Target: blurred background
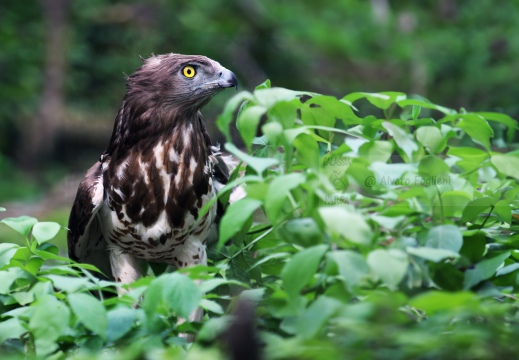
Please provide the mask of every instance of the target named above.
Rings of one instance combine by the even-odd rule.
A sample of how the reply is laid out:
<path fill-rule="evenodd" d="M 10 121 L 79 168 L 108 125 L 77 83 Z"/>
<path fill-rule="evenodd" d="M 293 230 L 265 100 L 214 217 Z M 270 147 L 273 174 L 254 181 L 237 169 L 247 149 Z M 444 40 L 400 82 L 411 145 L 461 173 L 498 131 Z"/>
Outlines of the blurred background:
<path fill-rule="evenodd" d="M 0 5 L 0 207 L 8 208 L 0 217 L 26 215 L 57 221 L 65 225 L 77 186 L 83 175 L 105 148 L 112 131 L 113 121 L 124 93 L 124 78 L 140 65 L 139 56 L 172 52 L 207 55 L 237 73 L 241 89 L 250 90 L 269 77 L 276 86 L 340 96 L 356 91 L 399 91 L 423 96 L 438 104 L 451 107 L 504 112 L 515 118 L 519 116 L 519 2 L 515 0 L 496 2 L 492 0 L 398 0 L 311 0 L 293 1 L 271 0 L 154 0 L 126 1 L 104 0 L 1 0 Z M 235 92 L 227 90 L 213 100 L 203 113 L 215 141 L 222 140 L 213 123 L 224 103 Z M 6 240 L 2 233 L 11 231 L 0 226 L 0 241 Z"/>

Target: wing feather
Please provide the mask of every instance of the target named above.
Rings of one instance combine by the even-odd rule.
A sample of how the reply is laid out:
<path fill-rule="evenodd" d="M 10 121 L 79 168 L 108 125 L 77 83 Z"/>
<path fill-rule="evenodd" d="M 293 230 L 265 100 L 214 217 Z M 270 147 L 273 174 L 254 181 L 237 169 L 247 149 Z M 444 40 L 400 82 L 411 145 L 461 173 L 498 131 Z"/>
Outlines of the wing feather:
<path fill-rule="evenodd" d="M 103 203 L 104 191 L 103 187 L 101 162 L 98 162 L 88 170 L 86 175 L 79 185 L 78 190 L 71 212 L 69 220 L 68 245 L 69 257 L 74 260 L 83 263 L 88 263 L 94 265 L 105 274 L 107 278 L 111 278 L 111 271 L 109 255 L 106 242 L 103 236 L 101 229 L 98 212 Z"/>

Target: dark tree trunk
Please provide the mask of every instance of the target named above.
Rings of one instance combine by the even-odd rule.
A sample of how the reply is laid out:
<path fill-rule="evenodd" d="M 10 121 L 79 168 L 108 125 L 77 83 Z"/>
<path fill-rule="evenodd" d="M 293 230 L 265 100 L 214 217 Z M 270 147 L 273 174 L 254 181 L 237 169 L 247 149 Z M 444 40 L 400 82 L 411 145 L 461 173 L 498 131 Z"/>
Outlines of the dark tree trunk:
<path fill-rule="evenodd" d="M 65 114 L 64 97 L 65 61 L 67 17 L 69 6 L 69 0 L 40 0 L 45 23 L 46 35 L 46 45 L 45 64 L 43 78 L 43 84 L 39 107 L 34 117 L 28 125 L 23 135 L 20 153 L 21 157 L 20 161 L 26 170 L 31 171 L 38 170 L 39 166 L 51 156 L 54 148 L 57 132 Z"/>

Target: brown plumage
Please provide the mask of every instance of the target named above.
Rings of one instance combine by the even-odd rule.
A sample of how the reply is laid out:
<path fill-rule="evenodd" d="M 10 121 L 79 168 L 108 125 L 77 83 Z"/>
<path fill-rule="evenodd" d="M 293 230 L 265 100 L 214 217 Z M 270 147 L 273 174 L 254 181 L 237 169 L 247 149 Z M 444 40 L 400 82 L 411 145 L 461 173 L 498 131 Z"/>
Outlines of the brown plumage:
<path fill-rule="evenodd" d="M 198 215 L 201 208 L 213 198 L 218 190 L 228 180 L 229 170 L 225 159 L 211 143 L 199 110 L 221 89 L 237 86 L 237 79 L 233 73 L 207 57 L 174 54 L 149 57 L 140 68 L 127 78 L 127 91 L 115 120 L 112 136 L 107 149 L 96 164 L 89 170 L 81 183 L 70 215 L 68 241 L 70 259 L 96 265 L 107 277 L 126 284 L 140 277 L 140 260 L 163 262 L 176 267 L 183 267 L 206 262 L 205 244 L 218 215 L 216 204 L 199 220 Z"/>

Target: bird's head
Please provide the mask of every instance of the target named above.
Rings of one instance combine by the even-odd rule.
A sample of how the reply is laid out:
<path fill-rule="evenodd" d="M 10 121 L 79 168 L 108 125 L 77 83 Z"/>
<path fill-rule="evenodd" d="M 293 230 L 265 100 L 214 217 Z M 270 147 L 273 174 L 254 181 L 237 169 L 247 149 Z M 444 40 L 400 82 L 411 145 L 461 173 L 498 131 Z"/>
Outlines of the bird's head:
<path fill-rule="evenodd" d="M 127 99 L 150 109 L 159 107 L 163 110 L 174 109 L 181 113 L 195 113 L 199 110 L 217 93 L 223 89 L 231 87 L 238 87 L 238 81 L 234 73 L 221 65 L 217 62 L 204 56 L 196 56 L 176 54 L 157 55 L 145 59 L 143 65 L 127 78 Z"/>

